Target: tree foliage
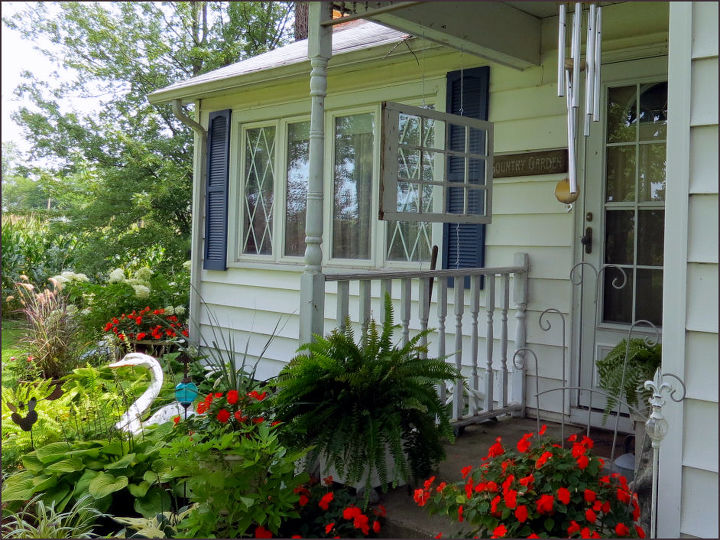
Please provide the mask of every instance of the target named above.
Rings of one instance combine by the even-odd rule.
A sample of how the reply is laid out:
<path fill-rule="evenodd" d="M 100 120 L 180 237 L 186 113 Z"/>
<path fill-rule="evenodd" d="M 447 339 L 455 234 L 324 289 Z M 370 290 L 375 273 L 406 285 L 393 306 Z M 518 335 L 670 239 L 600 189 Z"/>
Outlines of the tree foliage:
<path fill-rule="evenodd" d="M 190 213 L 192 174 L 192 132 L 175 118 L 169 106 L 153 107 L 147 100 L 148 93 L 171 84 L 269 50 L 288 40 L 292 2 L 134 2 L 92 3 L 66 2 L 60 3 L 34 3 L 4 23 L 35 43 L 49 43 L 39 49 L 50 58 L 60 59 L 63 68 L 73 74 L 71 78 L 56 76 L 44 81 L 27 71 L 17 93 L 30 99 L 32 106 L 20 109 L 15 116 L 31 143 L 30 160 L 44 163 L 41 168 L 27 164 L 19 171 L 26 176 L 35 176 L 67 219 L 54 223 L 57 228 L 69 228 L 84 235 L 84 248 L 76 255 L 81 270 L 92 273 L 134 260 L 149 260 L 172 268 L 189 256 L 191 218 Z"/>

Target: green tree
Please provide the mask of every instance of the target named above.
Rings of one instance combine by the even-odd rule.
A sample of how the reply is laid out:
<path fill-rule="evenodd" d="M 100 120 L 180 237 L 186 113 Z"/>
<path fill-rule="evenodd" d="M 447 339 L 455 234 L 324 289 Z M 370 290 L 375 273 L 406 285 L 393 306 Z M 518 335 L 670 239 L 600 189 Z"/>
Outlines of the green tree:
<path fill-rule="evenodd" d="M 19 173 L 17 167 L 20 158 L 19 152 L 15 144 L 11 142 L 2 142 L 2 210 L 13 214 L 34 212 L 51 209 L 49 195 L 43 183 L 39 182 L 34 179 Z"/>
<path fill-rule="evenodd" d="M 192 146 L 192 132 L 175 118 L 169 106 L 153 107 L 145 97 L 153 90 L 272 49 L 288 40 L 292 2 L 134 2 L 90 3 L 66 2 L 60 3 L 35 3 L 3 22 L 35 43 L 49 42 L 48 47 L 37 47 L 49 57 L 58 59 L 74 77 L 40 80 L 27 71 L 17 93 L 30 99 L 32 106 L 20 109 L 15 117 L 32 144 L 29 158 L 51 164 L 41 169 L 26 165 L 25 169 L 40 178 L 66 220 L 58 220 L 53 226 L 82 233 L 86 241 L 76 255 L 80 271 L 95 273 L 107 270 L 109 266 L 149 260 L 170 270 L 189 256 Z M 91 99 L 100 106 L 72 106 L 80 99 Z"/>

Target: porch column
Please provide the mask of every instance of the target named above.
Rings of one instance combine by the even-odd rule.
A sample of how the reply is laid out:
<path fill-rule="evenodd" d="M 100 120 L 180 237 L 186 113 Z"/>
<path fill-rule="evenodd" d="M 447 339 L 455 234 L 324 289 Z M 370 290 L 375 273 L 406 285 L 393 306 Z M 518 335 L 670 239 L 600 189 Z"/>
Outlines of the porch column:
<path fill-rule="evenodd" d="M 313 334 L 323 334 L 325 285 L 322 270 L 323 210 L 323 180 L 324 158 L 324 101 L 327 91 L 327 66 L 332 50 L 332 26 L 321 26 L 321 21 L 331 19 L 331 3 L 325 1 L 309 3 L 308 26 L 308 55 L 311 65 L 310 87 L 311 105 L 311 114 L 309 140 L 309 177 L 306 212 L 306 235 L 305 266 L 301 281 L 299 340 L 302 344 L 311 341 Z"/>

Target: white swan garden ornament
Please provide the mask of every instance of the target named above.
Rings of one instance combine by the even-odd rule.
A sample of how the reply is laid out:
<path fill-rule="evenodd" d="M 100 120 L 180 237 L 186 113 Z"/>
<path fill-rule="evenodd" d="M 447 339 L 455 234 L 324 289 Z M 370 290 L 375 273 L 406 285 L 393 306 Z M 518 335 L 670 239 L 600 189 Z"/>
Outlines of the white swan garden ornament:
<path fill-rule="evenodd" d="M 185 410 L 181 404 L 176 401 L 163 407 L 156 412 L 146 421 L 141 421 L 141 417 L 148 409 L 159 394 L 164 378 L 162 369 L 157 360 L 146 354 L 134 352 L 126 355 L 120 360 L 109 365 L 110 369 L 128 366 L 140 366 L 149 369 L 151 380 L 149 386 L 143 394 L 131 405 L 128 410 L 114 426 L 119 430 L 127 431 L 135 435 L 140 434 L 144 426 L 165 423 L 177 416 L 184 418 Z M 187 411 L 188 416 L 196 414 L 190 407 Z"/>

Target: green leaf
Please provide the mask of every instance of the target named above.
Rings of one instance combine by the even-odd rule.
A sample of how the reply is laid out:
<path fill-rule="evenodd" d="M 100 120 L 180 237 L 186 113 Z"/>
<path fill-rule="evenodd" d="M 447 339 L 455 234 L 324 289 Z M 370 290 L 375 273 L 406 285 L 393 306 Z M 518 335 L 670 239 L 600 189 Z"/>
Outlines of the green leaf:
<path fill-rule="evenodd" d="M 23 466 L 29 471 L 35 474 L 38 474 L 44 470 L 44 466 L 42 462 L 38 459 L 35 453 L 31 453 L 23 456 L 22 459 Z"/>
<path fill-rule="evenodd" d="M 153 484 L 157 482 L 158 480 L 158 474 L 152 471 L 149 470 L 145 472 L 143 476 L 143 480 L 147 481 L 148 483 Z"/>
<path fill-rule="evenodd" d="M 84 463 L 78 458 L 72 458 L 70 459 L 65 459 L 51 464 L 46 467 L 47 471 L 55 473 L 70 473 L 82 470 L 84 467 Z"/>
<path fill-rule="evenodd" d="M 151 518 L 157 514 L 170 509 L 171 501 L 167 492 L 159 487 L 152 487 L 144 497 L 138 498 L 135 499 L 134 506 L 135 511 L 147 518 Z"/>
<path fill-rule="evenodd" d="M 551 518 L 547 518 L 544 522 L 544 526 L 547 531 L 552 531 L 553 528 L 555 524 L 554 520 Z"/>
<path fill-rule="evenodd" d="M 106 466 L 106 469 L 119 469 L 126 468 L 134 464 L 135 456 L 137 456 L 133 453 L 129 453 L 131 454 L 127 454 L 118 460 Z"/>
<path fill-rule="evenodd" d="M 51 443 L 36 449 L 35 453 L 39 461 L 45 464 L 53 463 L 53 462 L 58 461 L 66 457 L 68 453 L 73 447 L 66 442 L 54 442 L 56 443 Z"/>
<path fill-rule="evenodd" d="M 2 499 L 4 502 L 17 500 L 24 501 L 32 497 L 35 490 L 34 476 L 32 472 L 28 471 L 23 471 L 10 476 L 3 482 L 2 489 Z"/>
<path fill-rule="evenodd" d="M 134 497 L 139 498 L 144 497 L 151 485 L 146 481 L 142 480 L 139 484 L 135 484 L 131 483 L 127 485 L 130 492 Z"/>
<path fill-rule="evenodd" d="M 33 480 L 35 492 L 42 492 L 54 487 L 57 485 L 58 481 L 57 477 L 51 476 L 39 475 L 41 476 L 36 476 Z"/>
<path fill-rule="evenodd" d="M 89 484 L 99 473 L 93 470 L 86 469 L 75 485 L 73 495 L 77 498 L 81 497 L 89 492 Z"/>
<path fill-rule="evenodd" d="M 124 445 L 119 441 L 113 441 L 100 449 L 100 452 L 104 454 L 121 456 L 124 453 L 123 448 Z"/>
<path fill-rule="evenodd" d="M 62 512 L 65 506 L 72 496 L 72 491 L 69 485 L 63 484 L 59 484 L 59 485 L 45 492 L 43 499 L 46 503 L 50 504 L 54 503 L 57 511 Z"/>
<path fill-rule="evenodd" d="M 103 472 L 101 472 L 89 482 L 89 492 L 94 498 L 98 499 L 120 490 L 128 485 L 128 480 L 127 476 L 123 476 L 115 477 L 114 475 Z"/>

